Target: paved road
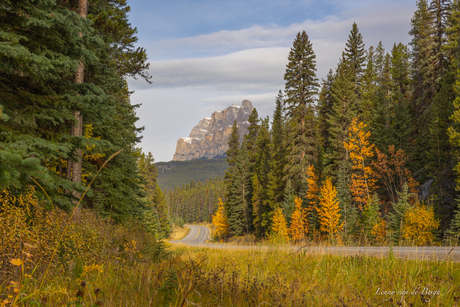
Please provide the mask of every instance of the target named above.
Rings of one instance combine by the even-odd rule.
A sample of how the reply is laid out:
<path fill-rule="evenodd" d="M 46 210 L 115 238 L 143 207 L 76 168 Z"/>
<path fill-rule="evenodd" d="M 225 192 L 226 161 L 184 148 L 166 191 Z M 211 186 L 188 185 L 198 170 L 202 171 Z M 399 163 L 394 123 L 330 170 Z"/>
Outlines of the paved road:
<path fill-rule="evenodd" d="M 417 259 L 431 259 L 460 261 L 460 247 L 393 247 L 393 253 L 396 258 Z M 210 232 L 208 227 L 196 225 L 184 225 L 190 228 L 188 235 L 181 240 L 171 241 L 171 243 L 178 243 L 195 246 L 211 248 L 240 249 L 259 249 L 263 250 L 278 249 L 281 247 L 263 246 L 250 246 L 210 243 L 204 242 L 210 239 Z M 294 251 L 303 251 L 316 254 L 336 254 L 348 256 L 357 255 L 388 256 L 390 249 L 389 247 L 323 247 L 311 246 L 297 247 L 291 246 L 282 248 Z"/>
<path fill-rule="evenodd" d="M 189 233 L 183 238 L 183 239 L 175 241 L 169 241 L 172 243 L 183 243 L 189 245 L 197 245 L 205 243 L 206 240 L 210 240 L 210 232 L 209 228 L 205 226 L 193 225 L 184 225 L 190 229 Z"/>

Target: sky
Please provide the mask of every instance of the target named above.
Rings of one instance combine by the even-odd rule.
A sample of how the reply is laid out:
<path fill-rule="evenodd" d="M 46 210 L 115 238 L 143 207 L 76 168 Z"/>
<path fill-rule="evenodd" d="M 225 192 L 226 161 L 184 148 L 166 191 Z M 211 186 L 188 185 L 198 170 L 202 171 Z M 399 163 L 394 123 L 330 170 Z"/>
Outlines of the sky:
<path fill-rule="evenodd" d="M 131 10 L 129 17 L 132 26 L 137 28 L 138 46 L 146 49 L 150 64 L 149 73 L 152 77 L 153 85 L 141 80 L 128 79 L 128 85 L 133 92 L 130 102 L 141 105 L 137 110 L 138 121 L 137 126 L 144 126 L 142 142 L 138 145 L 145 152 L 151 152 L 157 162 L 172 160 L 177 141 L 181 137 L 186 137 L 201 118 L 210 117 L 214 111 L 224 109 L 233 104 L 241 105 L 242 100 L 249 99 L 258 111 L 260 117 L 272 116 L 275 106 L 275 98 L 279 90 L 284 90 L 284 76 L 288 54 L 297 33 L 305 30 L 309 37 L 316 55 L 317 76 L 320 80 L 326 76 L 330 69 L 335 69 L 343 51 L 353 23 L 357 23 L 366 47 L 377 46 L 380 40 L 388 53 L 395 43 L 409 44 L 411 38 L 409 34 L 411 20 L 416 4 L 416 0 L 324 0 L 320 1 L 306 0 L 236 0 L 229 1 L 215 0 L 127 0 Z"/>

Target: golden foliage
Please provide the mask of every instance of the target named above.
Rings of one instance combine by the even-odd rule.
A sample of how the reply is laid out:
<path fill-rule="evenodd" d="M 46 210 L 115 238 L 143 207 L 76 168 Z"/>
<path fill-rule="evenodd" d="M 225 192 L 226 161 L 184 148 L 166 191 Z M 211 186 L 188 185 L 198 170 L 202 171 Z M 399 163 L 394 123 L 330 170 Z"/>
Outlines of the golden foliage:
<path fill-rule="evenodd" d="M 98 153 L 94 153 L 92 152 L 95 147 L 95 145 L 90 146 L 88 145 L 86 151 L 83 158 L 89 161 L 95 161 L 104 157 L 106 155 Z M 99 137 L 93 137 L 93 128 L 92 124 L 87 124 L 86 126 L 85 124 L 85 129 L 84 134 L 85 138 L 91 139 L 92 138 L 98 140 L 101 138 Z"/>
<path fill-rule="evenodd" d="M 369 165 L 368 159 L 373 157 L 374 144 L 370 144 L 368 140 L 371 135 L 369 131 L 365 132 L 364 130 L 366 126 L 363 122 L 358 122 L 359 117 L 353 119 L 350 127 L 349 128 L 349 142 L 344 142 L 344 146 L 347 151 L 348 152 L 353 164 L 352 169 L 356 170 L 352 175 L 350 189 L 353 195 L 354 199 L 358 204 L 360 211 L 375 188 L 375 184 L 376 180 L 372 178 L 374 172 Z"/>
<path fill-rule="evenodd" d="M 121 225 L 115 225 L 99 218 L 93 213 L 85 209 L 81 209 L 79 220 L 71 220 L 67 230 L 60 240 L 65 225 L 69 219 L 69 214 L 57 208 L 48 211 L 43 204 L 35 195 L 34 187 L 28 187 L 24 194 L 15 194 L 7 189 L 0 191 L 0 236 L 2 240 L 0 247 L 0 287 L 13 280 L 20 280 L 29 276 L 36 278 L 44 273 L 46 267 L 50 262 L 50 270 L 59 275 L 64 274 L 71 264 L 78 260 L 82 265 L 93 264 L 93 266 L 88 266 L 87 270 L 95 268 L 95 263 L 100 263 L 104 261 L 122 259 L 126 261 L 140 259 L 138 251 L 154 238 L 136 229 L 129 231 Z M 58 251 L 56 257 L 52 260 L 54 250 Z M 16 270 L 17 266 L 21 266 L 21 270 Z M 124 245 L 127 249 L 121 249 Z"/>
<path fill-rule="evenodd" d="M 327 178 L 320 190 L 321 195 L 320 198 L 319 208 L 317 209 L 320 225 L 320 231 L 327 233 L 332 235 L 342 230 L 343 226 L 343 223 L 339 225 L 340 211 L 336 188 L 332 184 L 331 178 Z"/>
<path fill-rule="evenodd" d="M 404 239 L 412 240 L 414 244 L 419 246 L 429 244 L 427 243 L 433 242 L 435 238 L 432 232 L 437 229 L 440 225 L 440 221 L 435 218 L 434 212 L 432 207 L 427 208 L 421 204 L 417 204 L 406 211 L 404 215 L 403 234 Z"/>
<path fill-rule="evenodd" d="M 386 220 L 380 219 L 378 223 L 374 225 L 374 226 L 371 231 L 371 234 L 374 238 L 376 242 L 380 244 L 384 244 L 386 239 L 387 231 L 386 233 L 387 225 Z"/>
<path fill-rule="evenodd" d="M 218 209 L 215 214 L 212 218 L 212 223 L 215 228 L 215 234 L 221 241 L 227 235 L 228 235 L 230 225 L 226 216 L 225 215 L 223 203 L 221 198 L 219 198 L 218 207 Z"/>
<path fill-rule="evenodd" d="M 289 239 L 288 234 L 288 230 L 286 220 L 283 213 L 281 208 L 277 208 L 275 211 L 272 221 L 272 230 L 275 235 L 287 241 Z"/>
<path fill-rule="evenodd" d="M 306 171 L 307 177 L 308 189 L 306 194 L 306 198 L 308 199 L 310 203 L 307 207 L 307 213 L 312 212 L 317 210 L 317 206 L 319 201 L 319 191 L 318 183 L 319 179 L 317 175 L 315 174 L 315 170 L 313 165 L 309 165 Z"/>
<path fill-rule="evenodd" d="M 295 210 L 291 217 L 291 225 L 289 229 L 289 233 L 291 237 L 292 241 L 297 242 L 303 240 L 308 232 L 308 225 L 307 214 L 306 210 L 302 206 L 302 201 L 299 197 L 295 197 Z"/>
<path fill-rule="evenodd" d="M 319 199 L 318 195 L 319 193 L 319 188 L 317 184 L 318 182 L 318 177 L 315 173 L 315 170 L 313 165 L 309 165 L 306 171 L 307 177 L 308 188 L 306 196 L 306 198 L 312 201 L 317 202 Z"/>

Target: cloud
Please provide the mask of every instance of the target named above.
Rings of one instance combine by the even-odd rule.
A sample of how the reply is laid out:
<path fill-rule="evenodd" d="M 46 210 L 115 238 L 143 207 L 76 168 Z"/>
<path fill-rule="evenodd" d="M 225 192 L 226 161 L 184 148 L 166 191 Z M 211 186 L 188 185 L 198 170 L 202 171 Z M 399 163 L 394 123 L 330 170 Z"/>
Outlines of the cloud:
<path fill-rule="evenodd" d="M 401 8 L 378 8 L 374 7 L 345 11 L 338 15 L 328 16 L 319 20 L 310 19 L 300 23 L 294 23 L 285 27 L 274 24 L 264 25 L 255 25 L 248 28 L 237 30 L 226 30 L 184 38 L 159 41 L 151 49 L 153 58 L 162 58 L 167 59 L 181 57 L 200 57 L 226 54 L 232 52 L 248 49 L 280 47 L 287 47 L 291 46 L 296 34 L 301 31 L 305 30 L 312 40 L 317 39 L 326 39 L 345 42 L 353 22 L 357 22 L 365 39 L 372 44 L 376 44 L 375 39 L 387 41 L 392 44 L 394 40 L 405 41 L 408 37 L 407 33 L 414 8 L 412 6 Z"/>
<path fill-rule="evenodd" d="M 408 44 L 409 38 L 410 21 L 414 8 L 368 8 L 344 12 L 336 16 L 331 16 L 318 20 L 309 20 L 284 27 L 273 24 L 267 25 L 255 25 L 245 29 L 230 31 L 221 31 L 190 37 L 159 42 L 155 42 L 156 52 L 149 71 L 153 78 L 153 86 L 141 81 L 128 80 L 130 88 L 136 91 L 131 98 L 132 102 L 143 104 L 138 113 L 140 120 L 139 125 L 146 128 L 141 146 L 146 151 L 151 151 L 157 161 L 167 161 L 172 159 L 177 139 L 188 135 L 191 129 L 204 117 L 210 116 L 214 110 L 221 110 L 234 103 L 239 104 L 244 99 L 251 100 L 261 116 L 273 115 L 275 97 L 279 90 L 284 88 L 284 75 L 288 53 L 296 34 L 304 29 L 310 37 L 317 59 L 317 75 L 320 79 L 325 77 L 330 69 L 335 69 L 344 47 L 353 22 L 357 22 L 367 47 L 376 46 L 381 39 L 389 53 L 394 42 L 402 42 Z"/>
<path fill-rule="evenodd" d="M 330 16 L 320 21 L 308 20 L 302 23 L 283 27 L 274 25 L 264 26 L 257 25 L 246 29 L 231 31 L 222 31 L 186 38 L 167 41 L 159 43 L 159 49 L 177 56 L 184 52 L 202 54 L 207 52 L 217 54 L 224 52 L 224 54 L 204 57 L 197 57 L 169 60 L 151 61 L 149 70 L 153 83 L 151 87 L 144 82 L 129 80 L 133 89 L 158 88 L 179 88 L 190 87 L 207 89 L 211 87 L 225 93 L 235 91 L 254 92 L 279 88 L 284 84 L 283 79 L 288 53 L 296 34 L 304 29 L 310 36 L 317 59 L 318 78 L 324 78 L 330 69 L 335 69 L 345 45 L 352 23 L 357 22 L 367 47 L 371 45 L 376 46 L 381 39 L 388 51 L 395 42 L 407 43 L 409 39 L 408 33 L 411 10 L 407 9 L 391 9 L 376 11 L 362 8 L 357 17 L 350 12 L 345 12 L 338 16 Z"/>

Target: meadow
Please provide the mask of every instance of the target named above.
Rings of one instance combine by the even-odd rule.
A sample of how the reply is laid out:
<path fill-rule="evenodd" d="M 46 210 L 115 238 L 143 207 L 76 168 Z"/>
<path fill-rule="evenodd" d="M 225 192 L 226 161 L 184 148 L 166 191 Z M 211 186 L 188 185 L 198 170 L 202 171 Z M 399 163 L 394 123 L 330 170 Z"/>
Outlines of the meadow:
<path fill-rule="evenodd" d="M 135 221 L 122 225 L 113 223 L 86 209 L 80 209 L 76 218 L 57 208 L 45 208 L 42 202 L 35 198 L 34 189 L 25 194 L 16 196 L 3 190 L 1 197 L 0 226 L 1 241 L 0 248 L 0 306 L 219 306 L 458 306 L 460 302 L 460 263 L 449 261 L 404 260 L 395 258 L 391 253 L 382 258 L 362 256 L 335 256 L 302 250 L 298 252 L 287 251 L 284 245 L 271 244 L 270 248 L 249 250 L 229 249 L 196 248 L 159 241 L 136 225 Z M 176 228 L 175 240 L 188 233 L 182 229 Z"/>

